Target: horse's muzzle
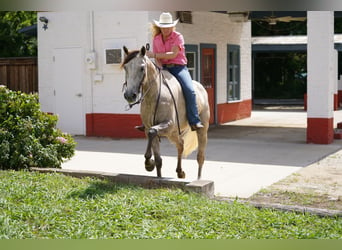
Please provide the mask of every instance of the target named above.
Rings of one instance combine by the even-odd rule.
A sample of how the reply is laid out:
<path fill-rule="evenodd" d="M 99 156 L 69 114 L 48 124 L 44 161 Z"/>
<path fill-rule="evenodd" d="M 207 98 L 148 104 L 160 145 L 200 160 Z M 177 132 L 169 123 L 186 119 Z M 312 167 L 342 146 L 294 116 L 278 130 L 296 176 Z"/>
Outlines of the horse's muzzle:
<path fill-rule="evenodd" d="M 137 97 L 137 94 L 133 93 L 129 93 L 126 91 L 125 90 L 124 97 L 127 101 L 128 103 L 132 103 L 136 101 Z"/>

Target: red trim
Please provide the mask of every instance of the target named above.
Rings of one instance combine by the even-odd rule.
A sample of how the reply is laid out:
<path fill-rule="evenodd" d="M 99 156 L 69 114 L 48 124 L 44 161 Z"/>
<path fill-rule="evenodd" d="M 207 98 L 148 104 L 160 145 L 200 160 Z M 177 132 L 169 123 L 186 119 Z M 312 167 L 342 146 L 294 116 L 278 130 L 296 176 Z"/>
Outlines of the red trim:
<path fill-rule="evenodd" d="M 252 106 L 252 100 L 245 100 L 241 102 L 231 103 L 218 104 L 217 107 L 217 113 L 218 117 L 217 120 L 218 124 L 227 123 L 225 122 L 233 121 L 249 117 L 251 116 Z"/>
<path fill-rule="evenodd" d="M 142 122 L 139 114 L 118 114 L 96 113 L 92 114 L 86 114 L 86 136 L 99 136 L 117 138 L 145 138 L 145 134 L 142 132 L 135 129 L 134 127 L 143 123 Z M 252 100 L 248 100 L 240 102 L 234 103 L 218 104 L 218 122 L 219 124 L 244 118 L 251 116 L 252 104 Z"/>
<path fill-rule="evenodd" d="M 342 129 L 342 122 L 338 122 L 340 123 L 337 123 L 337 127 L 338 129 Z"/>
<path fill-rule="evenodd" d="M 340 139 L 338 140 L 342 139 L 342 131 L 335 131 L 334 135 L 334 139 Z"/>
<path fill-rule="evenodd" d="M 307 95 L 305 92 L 304 97 L 304 111 L 307 111 Z"/>
<path fill-rule="evenodd" d="M 144 138 L 145 134 L 142 132 L 135 129 L 134 127 L 143 123 L 141 120 L 140 115 L 130 114 L 107 114 L 95 113 L 93 114 L 86 114 L 86 136 L 99 136 L 117 138 Z"/>
<path fill-rule="evenodd" d="M 339 105 L 338 94 L 334 94 L 334 111 L 338 110 Z"/>
<path fill-rule="evenodd" d="M 307 143 L 322 144 L 329 144 L 333 142 L 334 138 L 334 127 L 333 118 L 307 118 Z"/>
<path fill-rule="evenodd" d="M 342 90 L 339 90 L 337 96 L 338 94 L 338 106 L 336 107 L 342 107 Z"/>

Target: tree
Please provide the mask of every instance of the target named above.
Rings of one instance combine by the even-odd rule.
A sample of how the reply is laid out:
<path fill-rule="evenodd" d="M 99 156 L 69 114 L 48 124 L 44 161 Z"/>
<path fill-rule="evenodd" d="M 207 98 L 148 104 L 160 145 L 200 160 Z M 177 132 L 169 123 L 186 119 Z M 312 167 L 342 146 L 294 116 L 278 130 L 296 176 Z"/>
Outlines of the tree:
<path fill-rule="evenodd" d="M 37 37 L 31 37 L 24 34 L 17 32 L 22 28 L 33 25 L 37 22 L 37 12 L 31 11 L 0 11 L 0 57 L 16 57 L 33 56 L 37 56 Z"/>
<path fill-rule="evenodd" d="M 266 21 L 256 20 L 252 20 L 252 36 L 278 36 L 299 35 L 306 35 L 307 31 L 307 26 L 306 21 L 283 22 L 276 22 L 278 23 L 272 25 L 270 24 Z"/>

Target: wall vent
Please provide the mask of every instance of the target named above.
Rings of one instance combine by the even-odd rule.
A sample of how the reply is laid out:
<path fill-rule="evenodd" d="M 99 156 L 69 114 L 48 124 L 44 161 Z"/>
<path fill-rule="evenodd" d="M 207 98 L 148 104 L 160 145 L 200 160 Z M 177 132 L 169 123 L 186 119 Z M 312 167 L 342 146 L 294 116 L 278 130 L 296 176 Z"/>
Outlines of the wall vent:
<path fill-rule="evenodd" d="M 192 24 L 192 12 L 190 11 L 178 11 L 177 14 L 177 18 L 179 18 L 179 21 L 182 23 Z"/>
<path fill-rule="evenodd" d="M 110 48 L 109 49 L 105 49 L 105 64 L 120 64 L 122 61 L 122 49 Z"/>

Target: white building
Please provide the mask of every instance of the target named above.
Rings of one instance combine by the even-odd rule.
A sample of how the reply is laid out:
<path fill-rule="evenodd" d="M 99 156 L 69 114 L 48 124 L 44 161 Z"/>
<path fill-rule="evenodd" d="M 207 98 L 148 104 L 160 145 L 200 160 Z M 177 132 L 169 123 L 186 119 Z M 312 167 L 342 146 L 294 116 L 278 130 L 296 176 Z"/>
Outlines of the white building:
<path fill-rule="evenodd" d="M 126 112 L 126 102 L 123 97 L 122 88 L 125 73 L 120 68 L 123 44 L 130 49 L 139 49 L 147 43 L 151 43 L 150 25 L 154 19 L 158 19 L 161 12 L 139 11 L 84 11 L 82 12 L 40 12 L 38 16 L 39 21 L 38 34 L 39 94 L 41 106 L 43 111 L 59 115 L 59 128 L 72 134 L 115 137 L 119 138 L 144 137 L 144 134 L 133 128 L 141 123 L 138 106 Z M 219 124 L 251 116 L 252 105 L 251 84 L 251 22 L 243 18 L 233 19 L 225 13 L 211 12 L 172 12 L 174 18 L 181 17 L 181 22 L 177 24 L 177 30 L 184 34 L 189 64 L 194 79 L 198 80 L 206 87 L 211 107 L 211 124 Z M 307 143 L 328 144 L 334 141 L 334 129 L 333 112 L 335 100 L 338 95 L 337 76 L 337 54 L 334 50 L 334 11 L 308 11 L 308 23 L 307 51 L 308 55 L 307 110 Z"/>
<path fill-rule="evenodd" d="M 127 103 L 123 97 L 122 86 L 124 79 L 124 73 L 120 66 L 123 44 L 130 49 L 139 49 L 147 43 L 152 43 L 150 28 L 153 19 L 158 20 L 161 12 L 137 11 L 116 12 L 112 11 L 86 11 L 82 12 L 39 12 L 38 33 L 39 95 L 41 106 L 43 111 L 59 115 L 58 127 L 64 131 L 73 134 L 92 136 L 105 136 L 121 138 L 144 137 L 144 134 L 133 128 L 140 124 L 139 107 L 135 107 L 127 111 L 126 107 Z M 189 68 L 193 74 L 193 78 L 203 83 L 208 91 L 211 107 L 211 124 L 219 124 L 243 118 L 250 116 L 252 107 L 251 88 L 251 23 L 247 20 L 237 21 L 230 18 L 227 14 L 214 12 L 172 12 L 174 18 L 181 17 L 181 21 L 177 25 L 177 30 L 184 35 L 189 63 Z"/>

